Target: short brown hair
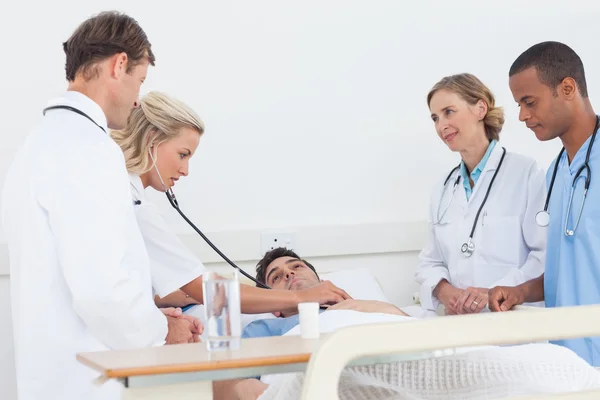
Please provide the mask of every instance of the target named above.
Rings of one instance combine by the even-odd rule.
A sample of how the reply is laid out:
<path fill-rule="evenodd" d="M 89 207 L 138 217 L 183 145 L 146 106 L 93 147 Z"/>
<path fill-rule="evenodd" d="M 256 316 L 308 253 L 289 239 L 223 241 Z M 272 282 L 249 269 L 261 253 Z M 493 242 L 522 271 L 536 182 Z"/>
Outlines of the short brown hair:
<path fill-rule="evenodd" d="M 503 108 L 495 106 L 495 99 L 490 89 L 479 80 L 475 75 L 465 73 L 445 77 L 433 86 L 427 97 L 427 104 L 430 106 L 431 99 L 436 92 L 440 90 L 447 90 L 457 94 L 470 105 L 474 105 L 480 100 L 486 102 L 488 109 L 483 121 L 485 128 L 486 137 L 490 140 L 499 140 L 499 134 L 502 129 L 505 120 Z"/>
<path fill-rule="evenodd" d="M 82 73 L 84 79 L 88 80 L 98 76 L 98 68 L 93 64 L 122 52 L 126 53 L 129 59 L 127 73 L 146 58 L 152 66 L 156 61 L 151 49 L 151 45 L 145 33 L 135 19 L 124 14 L 114 11 L 107 11 L 96 15 L 83 22 L 67 41 L 63 43 L 63 48 L 66 55 L 66 77 L 68 81 L 73 81 L 78 74 Z"/>

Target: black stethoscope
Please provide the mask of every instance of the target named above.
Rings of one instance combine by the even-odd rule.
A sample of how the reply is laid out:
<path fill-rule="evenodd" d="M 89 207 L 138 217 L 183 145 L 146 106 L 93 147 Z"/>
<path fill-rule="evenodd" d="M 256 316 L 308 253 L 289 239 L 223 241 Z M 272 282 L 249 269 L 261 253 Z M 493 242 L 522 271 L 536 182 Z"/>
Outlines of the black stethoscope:
<path fill-rule="evenodd" d="M 191 227 L 203 238 L 205 242 L 227 262 L 231 266 L 237 270 L 246 277 L 254 282 L 258 286 L 266 289 L 270 289 L 270 287 L 258 281 L 243 270 L 234 263 L 219 250 L 184 214 L 179 207 L 178 203 L 172 190 L 166 188 L 155 163 L 154 166 L 156 168 L 159 178 L 165 190 L 165 193 L 170 203 Z M 62 109 L 70 111 L 80 115 L 88 119 L 101 129 L 106 134 L 106 130 L 95 121 L 88 115 L 79 109 L 65 105 L 57 105 L 48 107 L 43 110 L 43 115 L 45 115 L 47 111 L 59 109 Z M 134 205 L 140 205 L 143 203 L 138 198 L 132 201 Z"/>
<path fill-rule="evenodd" d="M 596 123 L 590 139 L 590 143 L 588 147 L 584 164 L 579 169 L 573 179 L 564 228 L 564 234 L 567 236 L 573 236 L 578 226 L 581 216 L 587 194 L 591 181 L 591 169 L 589 165 L 589 160 L 596 135 L 600 122 L 600 117 L 596 115 Z M 559 165 L 562 156 L 565 150 L 564 146 L 560 151 L 555 163 L 551 180 L 543 210 L 537 213 L 535 219 L 538 226 L 545 227 L 549 225 L 550 217 L 548 210 L 549 203 Z M 577 182 L 580 178 L 584 178 L 585 180 L 582 202 L 576 223 L 573 229 L 568 229 L 568 224 L 573 197 Z M 582 172 L 587 170 L 587 175 L 583 177 Z"/>
<path fill-rule="evenodd" d="M 96 125 L 99 128 L 105 133 L 107 133 L 105 129 L 105 128 L 100 125 L 93 119 L 88 115 L 82 111 L 74 107 L 69 106 L 65 105 L 57 105 L 55 106 L 50 106 L 43 109 L 43 115 L 45 116 L 46 112 L 52 110 L 60 109 L 64 109 L 73 112 L 82 116 L 86 118 Z"/>
<path fill-rule="evenodd" d="M 474 253 L 475 247 L 473 239 L 479 216 L 482 210 L 485 205 L 493 184 L 502 165 L 506 154 L 506 150 L 503 146 L 503 152 L 497 168 L 493 175 L 481 205 L 478 210 L 470 232 L 469 238 L 461 247 L 461 251 L 466 257 L 470 257 Z M 460 163 L 458 166 L 454 167 L 448 175 L 444 182 L 442 193 L 438 207 L 438 221 L 433 224 L 441 224 L 441 220 L 449 209 L 457 187 L 461 177 L 460 172 L 453 184 L 452 194 L 448 203 L 442 215 L 440 216 L 441 201 L 442 201 L 446 186 L 452 175 L 454 173 L 460 168 Z"/>
<path fill-rule="evenodd" d="M 231 266 L 236 269 L 246 277 L 254 282 L 258 286 L 265 289 L 270 289 L 270 287 L 260 282 L 248 274 L 234 263 L 213 244 L 195 225 L 182 211 L 179 206 L 178 202 L 172 189 L 171 188 L 167 188 L 158 169 L 155 159 L 150 150 L 149 154 L 153 162 L 154 167 L 161 183 L 165 191 L 165 194 L 169 202 L 172 206 L 189 225 L 200 235 L 209 246 Z M 141 204 L 141 200 L 137 200 L 138 204 L 137 205 Z"/>

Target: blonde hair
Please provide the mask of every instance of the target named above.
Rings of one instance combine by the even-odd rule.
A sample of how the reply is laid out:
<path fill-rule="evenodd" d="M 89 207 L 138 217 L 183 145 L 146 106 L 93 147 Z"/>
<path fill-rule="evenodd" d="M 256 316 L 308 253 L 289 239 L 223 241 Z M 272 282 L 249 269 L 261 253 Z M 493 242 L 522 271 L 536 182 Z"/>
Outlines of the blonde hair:
<path fill-rule="evenodd" d="M 150 170 L 153 166 L 149 153 L 151 148 L 178 136 L 182 128 L 190 128 L 198 131 L 201 136 L 204 132 L 204 124 L 193 110 L 182 102 L 159 92 L 150 92 L 140 100 L 140 106 L 132 111 L 127 121 L 127 126 L 122 130 L 111 130 L 110 135 L 121 148 L 125 157 L 127 170 L 132 173 L 142 174 Z"/>
<path fill-rule="evenodd" d="M 447 90 L 457 94 L 470 105 L 475 105 L 480 100 L 486 102 L 487 106 L 487 112 L 483 120 L 486 136 L 490 140 L 499 140 L 499 134 L 502 129 L 505 120 L 503 108 L 495 106 L 495 99 L 490 89 L 481 82 L 478 78 L 471 74 L 465 73 L 445 77 L 433 86 L 427 96 L 427 104 L 430 106 L 431 99 L 436 92 L 440 90 Z"/>

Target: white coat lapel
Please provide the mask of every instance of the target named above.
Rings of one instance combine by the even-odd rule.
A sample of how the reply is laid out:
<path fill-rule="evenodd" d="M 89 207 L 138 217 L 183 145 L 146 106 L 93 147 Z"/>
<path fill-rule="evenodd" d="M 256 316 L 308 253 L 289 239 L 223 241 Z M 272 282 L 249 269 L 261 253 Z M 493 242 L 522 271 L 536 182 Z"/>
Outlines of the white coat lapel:
<path fill-rule="evenodd" d="M 468 201 L 468 207 L 472 204 L 477 204 L 477 208 L 480 205 L 491 181 L 492 177 L 497 169 L 503 153 L 503 148 L 498 144 L 496 144 L 477 182 Z M 466 202 L 466 195 L 463 187 L 463 197 Z M 481 199 L 477 198 L 479 192 L 482 192 Z"/>

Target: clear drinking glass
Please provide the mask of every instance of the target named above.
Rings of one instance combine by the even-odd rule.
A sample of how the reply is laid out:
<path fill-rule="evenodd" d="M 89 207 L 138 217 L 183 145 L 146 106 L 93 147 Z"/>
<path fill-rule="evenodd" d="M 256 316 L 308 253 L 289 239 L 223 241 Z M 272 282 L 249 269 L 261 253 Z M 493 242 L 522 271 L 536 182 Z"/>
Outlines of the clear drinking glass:
<path fill-rule="evenodd" d="M 229 273 L 217 273 L 213 271 L 206 271 L 203 275 L 203 297 L 206 323 L 205 328 L 207 348 L 209 351 L 226 350 L 234 350 L 239 348 L 241 333 L 241 312 L 240 289 L 239 275 L 237 269 Z"/>

